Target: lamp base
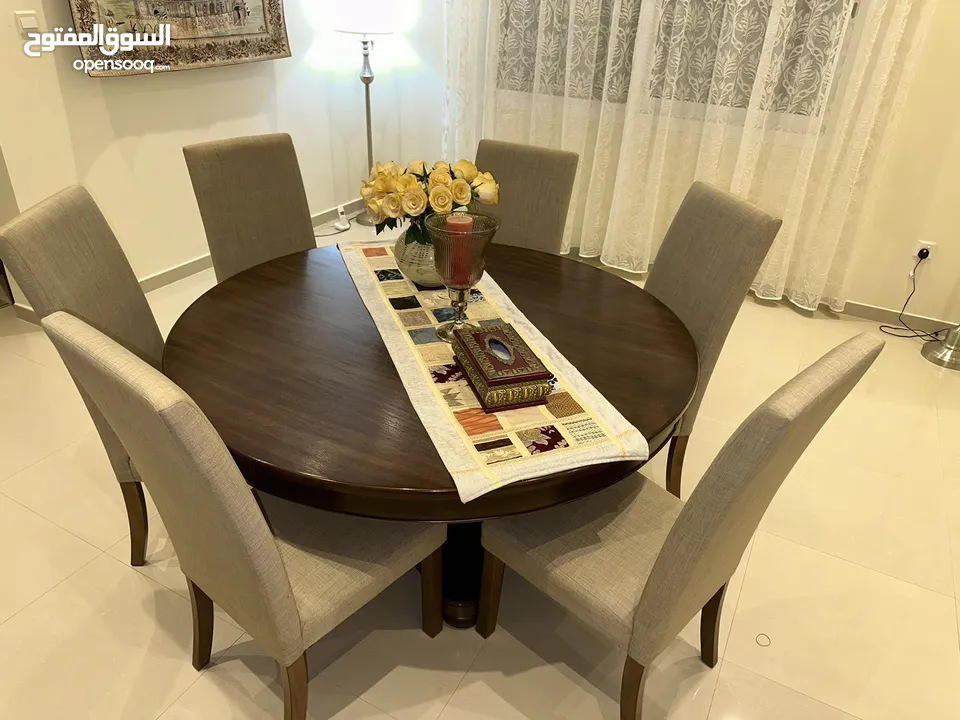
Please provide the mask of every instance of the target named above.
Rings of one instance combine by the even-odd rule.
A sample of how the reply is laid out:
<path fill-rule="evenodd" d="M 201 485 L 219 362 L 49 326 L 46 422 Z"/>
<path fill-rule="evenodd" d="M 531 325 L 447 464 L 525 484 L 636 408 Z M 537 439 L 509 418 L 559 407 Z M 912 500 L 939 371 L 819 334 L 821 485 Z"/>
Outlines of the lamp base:
<path fill-rule="evenodd" d="M 374 221 L 369 215 L 365 209 L 353 218 L 353 222 L 361 226 L 369 227 L 373 227 L 376 223 Z"/>
<path fill-rule="evenodd" d="M 960 325 L 949 330 L 943 341 L 933 341 L 925 343 L 921 350 L 922 356 L 930 362 L 942 367 L 953 370 L 960 370 Z"/>

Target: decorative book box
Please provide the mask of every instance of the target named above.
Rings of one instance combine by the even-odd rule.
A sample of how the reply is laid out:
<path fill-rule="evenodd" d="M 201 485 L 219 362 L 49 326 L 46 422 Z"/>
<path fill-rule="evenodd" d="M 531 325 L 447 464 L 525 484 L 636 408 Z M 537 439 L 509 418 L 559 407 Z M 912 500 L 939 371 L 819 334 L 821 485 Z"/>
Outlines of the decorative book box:
<path fill-rule="evenodd" d="M 457 360 L 483 408 L 487 413 L 529 406 L 545 404 L 547 395 L 551 389 L 552 374 L 519 336 L 511 325 L 504 323 L 481 328 L 465 327 L 455 330 L 452 345 Z"/>

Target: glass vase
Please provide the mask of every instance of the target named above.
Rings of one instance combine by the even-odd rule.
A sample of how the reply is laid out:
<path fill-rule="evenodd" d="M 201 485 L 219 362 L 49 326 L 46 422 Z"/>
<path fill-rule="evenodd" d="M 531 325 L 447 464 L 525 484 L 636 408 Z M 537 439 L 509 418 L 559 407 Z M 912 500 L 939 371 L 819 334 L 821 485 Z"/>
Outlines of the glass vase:
<path fill-rule="evenodd" d="M 434 247 L 428 234 L 417 225 L 411 223 L 401 233 L 394 247 L 394 253 L 398 267 L 405 277 L 421 286 L 429 288 L 436 288 L 443 287 L 443 283 L 438 274 L 435 266 Z"/>

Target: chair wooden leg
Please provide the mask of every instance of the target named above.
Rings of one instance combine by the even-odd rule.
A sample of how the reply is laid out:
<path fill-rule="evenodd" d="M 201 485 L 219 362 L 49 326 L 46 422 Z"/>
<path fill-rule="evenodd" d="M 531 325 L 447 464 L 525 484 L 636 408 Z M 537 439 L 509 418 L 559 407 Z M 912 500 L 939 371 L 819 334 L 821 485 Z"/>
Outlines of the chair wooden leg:
<path fill-rule="evenodd" d="M 307 714 L 308 692 L 308 682 L 307 659 L 306 652 L 288 667 L 284 668 L 282 674 L 282 680 L 284 695 L 284 720 L 306 720 Z"/>
<path fill-rule="evenodd" d="M 193 617 L 193 654 L 192 661 L 194 668 L 201 671 L 209 662 L 211 657 L 214 623 L 213 602 L 201 589 L 188 579 L 187 582 L 191 601 Z"/>
<path fill-rule="evenodd" d="M 480 597 L 476 630 L 482 637 L 487 638 L 493 633 L 496 628 L 500 602 L 504 569 L 504 563 L 498 558 L 488 551 L 485 551 L 483 566 Z"/>
<path fill-rule="evenodd" d="M 122 482 L 120 486 L 126 508 L 130 533 L 130 562 L 132 566 L 140 567 L 145 564 L 148 523 L 147 509 L 141 484 L 137 482 Z"/>
<path fill-rule="evenodd" d="M 719 657 L 719 641 L 721 613 L 725 592 L 728 585 L 724 584 L 702 609 L 700 630 L 701 644 L 701 657 L 703 662 L 711 668 L 717 665 Z"/>
<path fill-rule="evenodd" d="M 621 683 L 620 712 L 620 720 L 641 720 L 643 691 L 646 679 L 645 668 L 628 655 L 625 662 Z"/>
<path fill-rule="evenodd" d="M 439 548 L 421 562 L 422 627 L 423 632 L 432 638 L 437 636 L 441 631 L 443 626 L 442 607 L 442 548 Z"/>
<path fill-rule="evenodd" d="M 689 436 L 675 436 L 671 438 L 668 454 L 666 486 L 667 490 L 679 498 L 681 495 L 681 481 L 682 467 Z"/>

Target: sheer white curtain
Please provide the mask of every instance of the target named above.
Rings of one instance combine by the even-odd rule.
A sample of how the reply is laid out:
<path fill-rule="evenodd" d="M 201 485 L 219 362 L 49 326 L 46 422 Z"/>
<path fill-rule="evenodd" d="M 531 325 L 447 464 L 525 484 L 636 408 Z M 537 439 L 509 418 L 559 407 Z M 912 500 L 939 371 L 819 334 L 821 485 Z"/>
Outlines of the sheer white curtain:
<path fill-rule="evenodd" d="M 752 288 L 760 298 L 785 298 L 810 310 L 823 302 L 840 311 L 865 178 L 872 177 L 907 87 L 935 0 L 671 0 L 447 0 L 448 89 L 445 143 L 446 155 L 471 157 L 481 136 L 573 150 L 582 158 L 563 247 L 620 269 L 642 272 L 653 262 L 662 237 L 686 190 L 696 178 L 724 188 L 784 218 L 784 225 Z"/>

